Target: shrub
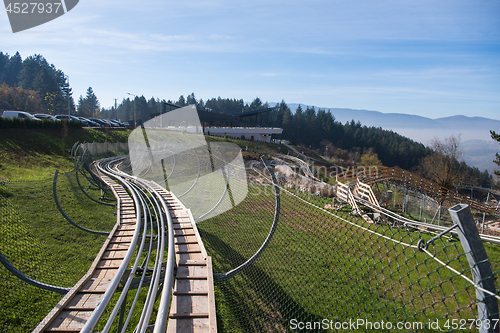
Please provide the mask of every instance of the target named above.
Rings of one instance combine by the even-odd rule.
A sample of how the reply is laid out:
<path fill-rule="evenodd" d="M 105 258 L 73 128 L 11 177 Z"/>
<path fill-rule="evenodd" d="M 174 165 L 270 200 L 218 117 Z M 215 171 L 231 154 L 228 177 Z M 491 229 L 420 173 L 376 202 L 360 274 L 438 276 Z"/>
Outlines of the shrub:
<path fill-rule="evenodd" d="M 4 118 L 0 117 L 0 128 L 63 128 L 63 121 L 52 121 L 47 119 L 40 121 L 28 119 L 14 118 Z M 75 128 L 77 129 L 82 128 L 82 123 L 79 121 L 74 121 L 72 120 L 67 122 L 67 126 L 70 128 Z"/>

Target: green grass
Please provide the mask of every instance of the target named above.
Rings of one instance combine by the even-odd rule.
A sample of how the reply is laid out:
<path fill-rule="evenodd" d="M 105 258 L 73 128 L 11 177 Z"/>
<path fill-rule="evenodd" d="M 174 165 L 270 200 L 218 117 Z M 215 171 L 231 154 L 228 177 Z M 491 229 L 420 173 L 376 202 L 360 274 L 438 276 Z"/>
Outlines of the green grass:
<path fill-rule="evenodd" d="M 45 283 L 67 287 L 73 286 L 87 270 L 103 243 L 106 237 L 86 233 L 72 226 L 64 220 L 55 205 L 52 195 L 52 178 L 57 167 L 61 172 L 73 170 L 73 165 L 68 152 L 75 142 L 105 142 L 126 142 L 129 131 L 123 130 L 69 129 L 65 132 L 61 129 L 11 128 L 3 128 L 0 132 L 0 180 L 14 180 L 0 187 L 0 250 L 17 268 L 30 277 Z M 11 332 L 24 332 L 32 330 L 59 300 L 62 296 L 58 294 L 33 287 L 19 280 L 1 265 L 0 270 L 0 331 Z M 76 222 L 90 229 L 101 230 L 110 230 L 116 221 L 113 207 L 106 207 L 92 202 L 78 189 L 74 173 L 59 176 L 58 187 L 59 200 L 66 213 Z M 89 193 L 96 198 L 100 195 L 100 191 L 90 190 Z M 88 184 L 82 176 L 81 180 L 84 186 Z"/>
<path fill-rule="evenodd" d="M 442 325 L 446 318 L 474 318 L 476 310 L 474 289 L 437 262 L 418 250 L 396 243 L 400 241 L 414 245 L 421 239 L 428 241 L 432 236 L 415 230 L 398 229 L 383 225 L 369 225 L 362 220 L 342 212 L 337 213 L 357 226 L 312 207 L 284 192 L 281 197 L 280 221 L 274 237 L 260 257 L 246 269 L 227 281 L 216 281 L 215 288 L 219 332 L 289 332 L 290 320 L 319 321 L 325 318 L 336 321 L 364 318 L 374 321 L 427 321 L 439 319 Z M 68 171 L 73 167 L 66 152 L 62 150 L 62 133 L 49 130 L 13 130 L 9 133 L 0 131 L 0 178 L 33 179 L 38 181 L 7 183 L 7 187 L 0 186 L 0 250 L 19 268 L 32 277 L 55 285 L 72 286 L 87 270 L 106 237 L 92 235 L 76 229 L 63 219 L 55 208 L 51 194 L 52 178 L 55 167 Z M 198 227 L 208 253 L 213 258 L 214 273 L 226 272 L 242 264 L 256 252 L 268 235 L 274 214 L 274 194 L 272 187 L 252 185 L 246 200 L 228 212 L 199 223 Z M 24 332 L 33 329 L 60 299 L 60 295 L 40 290 L 23 283 L 0 266 L 0 332 Z M 100 206 L 87 199 L 76 186 L 74 174 L 60 175 L 58 191 L 60 201 L 69 216 L 87 228 L 98 230 L 110 230 L 116 220 L 113 207 Z M 429 248 L 437 257 L 470 277 L 468 265 L 459 243 L 437 240 Z M 127 141 L 128 131 L 70 130 L 65 140 L 65 150 L 77 141 Z M 486 244 L 486 249 L 495 272 L 500 272 L 500 247 Z M 322 208 L 328 199 L 294 192 Z M 229 140 L 244 148 L 257 149 L 256 143 L 240 140 Z M 259 150 L 276 151 L 277 145 L 259 143 Z M 362 226 L 396 241 L 391 241 L 357 227 Z M 207 141 L 229 141 L 222 138 L 208 137 Z M 90 193 L 96 198 L 101 192 Z"/>
<path fill-rule="evenodd" d="M 285 193 L 281 195 L 281 215 L 278 228 L 271 242 L 259 259 L 242 272 L 225 282 L 216 282 L 215 288 L 219 332 L 288 332 L 290 320 L 317 321 L 325 318 L 336 321 L 344 321 L 357 318 L 366 318 L 372 321 L 419 321 L 424 323 L 438 319 L 443 326 L 446 318 L 474 318 L 476 313 L 475 292 L 466 282 L 419 250 L 399 244 L 368 232 L 309 206 Z M 213 259 L 214 273 L 226 272 L 238 266 L 254 254 L 263 242 L 269 231 L 274 211 L 274 196 L 271 190 L 264 191 L 260 186 L 252 186 L 249 196 L 244 203 L 229 212 L 199 223 L 198 227 L 208 253 Z M 467 262 L 460 243 L 437 240 L 429 247 L 429 251 L 454 268 L 471 277 Z M 410 230 L 393 228 L 383 225 L 369 225 L 360 219 L 344 214 L 344 218 L 396 241 L 416 245 L 419 239 L 429 240 L 432 235 Z M 499 247 L 486 246 L 491 259 L 495 260 L 494 269 L 498 271 Z M 311 197 L 321 208 L 326 201 L 319 198 Z"/>
<path fill-rule="evenodd" d="M 91 234 L 80 230 L 69 224 L 57 210 L 52 195 L 52 179 L 38 181 L 27 181 L 11 182 L 1 188 L 0 207 L 0 250 L 12 264 L 25 274 L 44 283 L 65 287 L 72 287 L 87 271 L 107 236 Z M 32 330 L 57 303 L 63 296 L 33 287 L 17 279 L 1 265 L 0 270 L 0 331 L 9 332 L 24 332 Z M 97 204 L 86 198 L 77 185 L 74 173 L 60 175 L 57 184 L 59 201 L 67 214 L 73 221 L 87 228 L 100 231 L 110 231 L 116 222 L 115 208 Z M 101 195 L 99 190 L 90 190 L 90 194 L 94 197 Z"/>
<path fill-rule="evenodd" d="M 75 129 L 69 128 L 66 133 L 61 129 L 37 129 L 33 128 L 25 129 L 20 128 L 16 129 L 3 128 L 0 132 L 0 179 L 23 180 L 37 180 L 46 179 L 52 177 L 55 169 L 57 168 L 64 172 L 71 170 L 73 166 L 69 152 L 75 142 L 106 142 L 126 142 L 130 131 L 125 129 Z"/>

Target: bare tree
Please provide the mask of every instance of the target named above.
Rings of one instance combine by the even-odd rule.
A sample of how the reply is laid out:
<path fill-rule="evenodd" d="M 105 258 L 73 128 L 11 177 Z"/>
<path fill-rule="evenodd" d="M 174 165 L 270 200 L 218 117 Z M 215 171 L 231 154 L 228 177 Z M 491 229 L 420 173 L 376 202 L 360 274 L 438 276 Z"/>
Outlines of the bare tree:
<path fill-rule="evenodd" d="M 459 160 L 462 155 L 460 148 L 460 135 L 456 137 L 453 135 L 441 141 L 437 139 L 432 140 L 431 145 L 434 151 L 434 153 L 425 157 L 421 162 L 420 168 L 424 176 L 445 187 L 450 188 L 454 188 L 456 183 L 463 179 L 463 172 Z"/>
<path fill-rule="evenodd" d="M 497 141 L 500 142 L 500 133 L 497 134 L 495 131 L 490 131 L 491 135 L 492 138 Z M 496 159 L 492 161 L 500 166 L 500 153 L 496 153 Z M 500 176 L 500 170 L 497 170 L 493 172 L 498 176 Z"/>

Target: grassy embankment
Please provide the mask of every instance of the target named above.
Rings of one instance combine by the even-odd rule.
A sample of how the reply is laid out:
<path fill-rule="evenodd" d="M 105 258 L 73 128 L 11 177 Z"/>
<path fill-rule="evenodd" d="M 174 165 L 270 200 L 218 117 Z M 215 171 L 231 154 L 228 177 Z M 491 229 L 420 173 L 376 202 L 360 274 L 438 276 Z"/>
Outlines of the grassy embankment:
<path fill-rule="evenodd" d="M 52 285 L 70 287 L 75 284 L 88 269 L 107 236 L 86 233 L 70 225 L 61 215 L 57 209 L 52 196 L 52 181 L 55 169 L 61 169 L 57 184 L 58 197 L 61 205 L 69 217 L 77 223 L 87 228 L 100 231 L 109 231 L 116 222 L 114 207 L 100 205 L 89 200 L 78 187 L 74 172 L 66 173 L 74 169 L 68 152 L 75 142 L 106 142 L 127 142 L 128 130 L 69 129 L 65 138 L 60 129 L 0 129 L 0 179 L 13 180 L 0 187 L 0 250 L 11 263 L 22 272 L 30 277 Z M 30 332 L 55 305 L 62 296 L 58 294 L 33 287 L 15 277 L 0 264 L 0 331 L 9 332 Z M 96 199 L 101 195 L 100 190 L 91 190 L 87 191 Z M 85 186 L 89 183 L 81 176 L 82 185 Z"/>
<path fill-rule="evenodd" d="M 457 277 L 453 278 L 454 283 L 444 282 L 452 278 L 450 272 L 423 254 L 369 234 L 321 212 L 314 212 L 295 199 L 283 197 L 281 220 L 276 234 L 261 258 L 249 268 L 226 283 L 216 283 L 216 299 L 220 331 L 286 331 L 291 318 L 302 320 L 319 320 L 327 316 L 334 320 L 345 320 L 356 315 L 375 320 L 383 318 L 421 320 L 461 310 L 451 317 L 470 318 L 468 294 L 475 295 L 470 287 L 464 293 L 465 283 Z M 9 242 L 22 246 L 17 254 L 26 266 L 24 270 L 32 270 L 36 274 L 53 271 L 52 275 L 67 275 L 74 279 L 89 265 L 106 237 L 88 235 L 69 225 L 51 207 L 50 182 L 37 182 L 39 190 L 28 187 L 0 193 L 8 199 L 18 222 L 14 231 L 11 221 L 0 219 L 2 252 Z M 274 195 L 261 186 L 251 187 L 248 199 L 233 211 L 200 223 L 199 228 L 209 254 L 213 256 L 215 272 L 224 272 L 236 266 L 254 253 L 268 233 L 274 209 Z M 114 141 L 122 133 L 82 130 L 68 133 L 63 153 L 61 132 L 44 131 L 6 134 L 4 130 L 0 131 L 1 177 L 15 179 L 31 179 L 52 178 L 55 167 L 69 171 L 73 167 L 66 152 L 77 141 Z M 58 302 L 59 295 L 41 291 L 13 278 L 0 266 L 0 278 L 3 282 L 0 329 L 7 331 L 28 331 Z M 106 209 L 89 204 L 85 208 L 78 205 L 86 200 L 75 186 L 73 178 L 60 176 L 60 191 L 61 203 L 70 216 L 81 222 L 93 221 L 85 227 L 99 226 L 102 230 L 114 223 L 113 208 Z M 365 226 L 392 238 L 414 244 L 419 237 L 428 240 L 431 236 L 402 231 L 384 226 Z M 434 248 L 442 259 L 451 260 L 454 268 L 467 267 L 464 257 L 458 257 L 447 243 L 437 241 Z M 500 270 L 500 252 L 496 246 L 486 246 L 495 272 Z M 277 148 L 240 140 L 230 140 L 240 146 L 270 151 Z M 425 308 L 424 304 L 431 304 L 441 298 L 444 303 Z M 365 224 L 361 220 L 345 216 L 356 224 Z M 69 280 L 64 283 L 69 286 L 74 282 Z"/>
<path fill-rule="evenodd" d="M 125 129 L 75 129 L 69 128 L 66 133 L 61 129 L 22 129 L 16 128 L 10 129 L 2 128 L 0 131 L 0 179 L 21 180 L 34 180 L 45 179 L 53 177 L 54 171 L 57 167 L 62 172 L 71 170 L 73 166 L 69 152 L 75 142 L 126 142 L 130 131 Z"/>
<path fill-rule="evenodd" d="M 369 225 L 361 219 L 347 214 L 340 215 L 355 224 L 394 240 L 390 241 L 311 207 L 283 193 L 281 197 L 281 217 L 276 233 L 268 247 L 257 261 L 225 283 L 216 281 L 215 288 L 219 331 L 244 332 L 251 331 L 288 332 L 290 320 L 309 321 L 320 321 L 324 318 L 336 321 L 347 321 L 351 318 L 365 318 L 371 321 L 405 321 L 426 323 L 438 319 L 443 326 L 447 319 L 473 319 L 476 312 L 474 288 L 424 253 L 397 242 L 416 245 L 420 238 L 427 242 L 433 235 L 405 229 L 393 228 L 386 225 Z M 197 224 L 208 252 L 212 256 L 214 272 L 226 272 L 236 267 L 254 254 L 269 232 L 274 210 L 274 194 L 260 186 L 251 186 L 247 200 L 232 211 Z M 460 242 L 448 242 L 444 239 L 435 241 L 429 248 L 437 257 L 470 277 L 470 273 Z M 494 271 L 500 271 L 500 247 L 485 244 Z M 322 208 L 325 199 L 312 199 Z"/>

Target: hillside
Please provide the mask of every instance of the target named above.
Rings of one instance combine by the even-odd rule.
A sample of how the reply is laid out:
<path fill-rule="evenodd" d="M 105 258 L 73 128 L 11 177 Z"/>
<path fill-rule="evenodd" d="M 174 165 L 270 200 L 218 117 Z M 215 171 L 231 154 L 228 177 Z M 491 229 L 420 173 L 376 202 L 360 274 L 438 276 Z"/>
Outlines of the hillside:
<path fill-rule="evenodd" d="M 69 152 L 75 142 L 126 142 L 130 131 L 125 129 L 68 129 L 67 136 L 63 135 L 62 129 L 2 129 L 0 132 L 0 179 L 16 179 L 32 180 L 43 179 L 52 177 L 56 167 L 62 171 L 70 171 L 73 167 Z"/>
<path fill-rule="evenodd" d="M 495 169 L 495 165 L 492 161 L 498 149 L 498 144 L 492 140 L 489 131 L 491 130 L 500 131 L 500 120 L 492 119 L 481 117 L 469 117 L 460 115 L 433 119 L 416 115 L 401 114 L 395 113 L 384 113 L 377 111 L 348 109 L 346 108 L 324 108 L 323 109 L 330 110 L 336 121 L 343 123 L 350 122 L 351 120 L 360 121 L 363 125 L 377 127 L 392 131 L 418 142 L 428 145 L 432 139 L 437 138 L 441 140 L 452 135 L 461 136 L 463 159 L 468 165 L 476 167 L 482 170 L 488 170 L 491 174 Z M 293 103 L 287 104 L 293 113 L 297 109 L 299 104 Z M 308 107 L 305 105 L 300 106 L 304 109 Z"/>
<path fill-rule="evenodd" d="M 322 108 L 330 111 L 337 121 L 344 123 L 352 121 L 350 120 L 360 121 L 363 125 L 377 127 L 394 131 L 406 136 L 414 140 L 427 144 L 430 139 L 437 137 L 441 139 L 452 134 L 456 135 L 461 134 L 463 141 L 472 140 L 490 140 L 489 129 L 500 131 L 500 120 L 491 119 L 482 117 L 469 117 L 461 115 L 432 119 L 423 116 L 395 113 L 383 113 L 378 111 L 350 109 L 344 108 Z M 299 104 L 293 103 L 287 104 L 294 113 Z M 308 107 L 305 105 L 300 106 L 304 109 Z M 320 108 L 315 107 L 316 110 Z"/>

